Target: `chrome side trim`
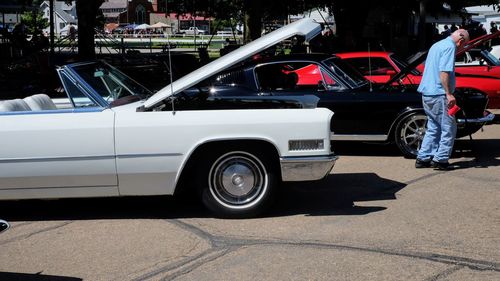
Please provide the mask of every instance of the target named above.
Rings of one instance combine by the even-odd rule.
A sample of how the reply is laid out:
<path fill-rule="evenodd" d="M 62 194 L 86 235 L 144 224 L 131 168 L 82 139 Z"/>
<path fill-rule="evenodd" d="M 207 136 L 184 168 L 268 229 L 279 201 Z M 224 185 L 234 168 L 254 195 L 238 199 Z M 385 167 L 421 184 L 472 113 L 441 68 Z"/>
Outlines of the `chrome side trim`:
<path fill-rule="evenodd" d="M 471 118 L 461 119 L 457 119 L 457 123 L 461 124 L 470 123 L 484 123 L 493 121 L 495 118 L 495 114 L 494 114 L 490 112 L 486 112 L 489 113 L 485 116 L 481 118 Z"/>
<path fill-rule="evenodd" d="M 64 156 L 60 157 L 43 157 L 21 158 L 8 158 L 0 159 L 0 163 L 13 163 L 34 162 L 43 162 L 66 161 L 81 161 L 86 160 L 84 161 L 93 160 L 100 160 L 113 159 L 116 157 L 113 155 L 103 155 L 99 156 L 74 156 L 68 157 Z"/>
<path fill-rule="evenodd" d="M 180 156 L 184 155 L 181 153 L 165 153 L 161 154 L 125 154 L 117 155 L 117 158 L 136 158 L 153 157 L 167 157 Z"/>
<path fill-rule="evenodd" d="M 355 135 L 339 134 L 335 134 L 332 132 L 330 136 L 330 140 L 337 141 L 386 141 L 388 137 L 387 135 Z"/>
<path fill-rule="evenodd" d="M 101 112 L 106 108 L 98 107 L 87 107 L 89 108 L 85 108 L 63 109 L 50 110 L 28 111 L 18 111 L 4 112 L 0 112 L 0 116 L 3 115 L 39 115 L 54 114 L 75 113 L 86 113 Z"/>
<path fill-rule="evenodd" d="M 329 174 L 335 163 L 338 158 L 336 155 L 330 155 L 326 156 L 321 156 L 299 157 L 284 157 L 280 158 L 281 172 L 283 181 L 303 181 L 318 180 L 323 178 Z"/>
<path fill-rule="evenodd" d="M 35 162 L 43 162 L 66 161 L 80 161 L 99 160 L 114 159 L 116 155 L 103 155 L 99 156 L 71 156 L 65 157 L 67 156 L 57 157 L 41 157 L 19 158 L 10 158 L 0 159 L 0 163 L 12 163 Z M 182 153 L 165 153 L 163 154 L 129 154 L 117 155 L 116 158 L 134 158 L 155 157 L 163 157 L 182 156 Z"/>

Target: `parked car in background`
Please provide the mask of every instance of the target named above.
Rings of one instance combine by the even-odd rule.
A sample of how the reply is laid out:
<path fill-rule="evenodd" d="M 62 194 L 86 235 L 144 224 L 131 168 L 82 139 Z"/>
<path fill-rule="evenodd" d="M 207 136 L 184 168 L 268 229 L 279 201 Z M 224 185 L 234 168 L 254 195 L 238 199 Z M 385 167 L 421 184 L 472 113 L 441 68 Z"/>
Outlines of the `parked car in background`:
<path fill-rule="evenodd" d="M 456 52 L 456 64 L 455 70 L 457 74 L 472 76 L 485 76 L 500 79 L 500 62 L 499 58 L 490 53 L 490 48 L 488 44 L 490 40 L 497 39 L 500 35 L 500 30 L 498 32 L 481 36 L 472 40 L 462 49 Z M 418 66 L 418 70 L 423 71 L 425 66 L 423 64 Z"/>
<path fill-rule="evenodd" d="M 217 215 L 228 217 L 245 217 L 259 215 L 271 204 L 279 182 L 319 180 L 329 173 L 337 159 L 330 147 L 330 124 L 333 114 L 330 110 L 316 107 L 317 97 L 238 97 L 210 99 L 203 96 L 187 96 L 183 91 L 192 85 L 258 52 L 267 46 L 268 42 L 295 35 L 314 33 L 319 28 L 308 20 L 302 20 L 285 27 L 281 33 L 270 34 L 252 42 L 231 54 L 216 60 L 179 79 L 154 94 L 109 64 L 100 61 L 71 64 L 58 68 L 58 74 L 64 87 L 67 98 L 55 100 L 43 94 L 0 102 L 0 132 L 2 139 L 0 150 L 0 200 L 51 198 L 160 195 L 169 195 L 183 191 L 192 196 L 200 197 L 204 204 Z"/>
<path fill-rule="evenodd" d="M 238 34 L 237 30 L 233 30 L 232 28 L 228 27 L 227 27 L 220 30 L 218 30 L 216 34 L 217 36 L 226 37 L 233 37 L 237 35 L 239 35 Z"/>
<path fill-rule="evenodd" d="M 335 113 L 331 128 L 333 141 L 350 141 L 395 143 L 405 157 L 415 157 L 425 132 L 426 117 L 422 107 L 421 96 L 413 85 L 394 85 L 394 81 L 405 79 L 406 70 L 394 75 L 393 79 L 382 85 L 372 84 L 350 65 L 339 57 L 324 54 L 297 54 L 254 60 L 220 73 L 208 79 L 185 92 L 188 96 L 203 93 L 210 99 L 233 96 L 257 96 L 282 97 L 313 94 L 319 98 L 318 106 L 328 108 Z M 485 111 L 488 101 L 488 96 L 474 89 L 458 89 L 457 94 L 458 104 L 463 110 L 456 115 L 459 129 L 458 137 L 467 136 L 479 130 L 487 122 L 493 120 L 494 114 Z"/>
<path fill-rule="evenodd" d="M 393 53 L 389 52 L 375 51 L 377 52 L 360 52 L 338 53 L 336 55 L 351 64 L 356 68 L 368 79 L 375 83 L 385 83 L 391 79 L 395 74 L 408 67 L 408 62 Z M 495 109 L 500 108 L 500 79 L 487 76 L 471 75 L 465 75 L 462 73 L 457 73 L 456 80 L 456 87 L 459 89 L 474 89 L 489 96 L 488 108 Z M 422 77 L 422 72 L 417 69 L 413 69 L 398 83 L 403 83 L 407 85 L 416 85 L 420 84 Z M 425 52 L 418 55 L 425 57 Z"/>
<path fill-rule="evenodd" d="M 207 32 L 204 30 L 200 29 L 197 27 L 189 27 L 189 29 L 183 30 L 180 31 L 186 35 L 205 35 Z"/>

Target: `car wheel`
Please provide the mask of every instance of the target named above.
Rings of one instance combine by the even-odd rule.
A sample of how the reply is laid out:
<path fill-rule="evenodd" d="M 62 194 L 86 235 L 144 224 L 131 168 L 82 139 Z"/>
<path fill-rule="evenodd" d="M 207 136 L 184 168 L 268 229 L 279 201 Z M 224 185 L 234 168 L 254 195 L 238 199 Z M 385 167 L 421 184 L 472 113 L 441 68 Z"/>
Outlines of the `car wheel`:
<path fill-rule="evenodd" d="M 420 113 L 413 113 L 403 118 L 398 124 L 396 128 L 395 135 L 395 141 L 397 146 L 404 156 L 410 158 L 415 158 L 417 154 L 425 134 L 426 128 L 427 118 L 424 114 Z"/>
<path fill-rule="evenodd" d="M 202 197 L 202 201 L 207 208 L 219 216 L 235 218 L 252 217 L 260 214 L 268 207 L 272 200 L 277 183 L 276 177 L 271 164 L 270 160 L 261 153 L 253 151 L 225 150 L 212 153 L 207 157 L 199 171 L 199 188 L 201 188 Z"/>

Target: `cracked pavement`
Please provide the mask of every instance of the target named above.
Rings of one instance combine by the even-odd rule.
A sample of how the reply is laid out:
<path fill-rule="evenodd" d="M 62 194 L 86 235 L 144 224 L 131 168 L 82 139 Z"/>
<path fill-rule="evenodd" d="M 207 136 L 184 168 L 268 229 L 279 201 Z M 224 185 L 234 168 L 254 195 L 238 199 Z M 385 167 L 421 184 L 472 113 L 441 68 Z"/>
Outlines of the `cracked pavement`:
<path fill-rule="evenodd" d="M 0 235 L 0 280 L 422 280 L 426 281 L 457 280 L 500 280 L 500 125 L 488 125 L 485 130 L 474 135 L 474 141 L 458 140 L 451 162 L 455 170 L 446 172 L 414 168 L 414 160 L 401 158 L 394 147 L 338 143 L 334 148 L 341 157 L 331 175 L 321 182 L 287 184 L 282 186 L 276 204 L 264 217 L 244 220 L 226 220 L 214 218 L 196 202 L 180 198 L 164 197 L 114 198 L 0 202 L 0 217 L 11 222 L 12 228 Z"/>

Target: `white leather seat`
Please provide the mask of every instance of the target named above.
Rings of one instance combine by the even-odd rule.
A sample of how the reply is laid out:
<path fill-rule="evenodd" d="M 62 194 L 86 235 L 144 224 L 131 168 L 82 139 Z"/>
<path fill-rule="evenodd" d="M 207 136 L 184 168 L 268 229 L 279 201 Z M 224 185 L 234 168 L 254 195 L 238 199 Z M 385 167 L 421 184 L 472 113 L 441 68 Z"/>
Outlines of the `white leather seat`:
<path fill-rule="evenodd" d="M 20 99 L 15 99 L 13 100 L 8 100 L 0 102 L 0 112 L 23 111 L 31 111 L 31 109 L 27 103 L 24 100 Z"/>
<path fill-rule="evenodd" d="M 56 110 L 57 108 L 56 106 L 49 96 L 45 94 L 37 94 L 24 98 L 24 100 L 33 111 L 44 110 Z"/>

